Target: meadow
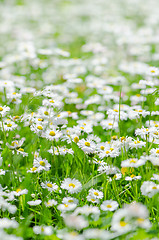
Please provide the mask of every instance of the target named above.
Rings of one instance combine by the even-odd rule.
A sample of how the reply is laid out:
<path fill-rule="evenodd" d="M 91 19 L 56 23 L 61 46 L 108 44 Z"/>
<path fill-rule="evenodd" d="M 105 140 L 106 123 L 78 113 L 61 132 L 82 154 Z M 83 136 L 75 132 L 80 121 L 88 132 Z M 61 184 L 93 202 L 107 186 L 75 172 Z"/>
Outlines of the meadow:
<path fill-rule="evenodd" d="M 0 240 L 110 240 L 159 240 L 159 43 L 159 4 L 158 0 L 38 0 L 20 0 L 4 1 L 0 0 L 0 161 Z"/>

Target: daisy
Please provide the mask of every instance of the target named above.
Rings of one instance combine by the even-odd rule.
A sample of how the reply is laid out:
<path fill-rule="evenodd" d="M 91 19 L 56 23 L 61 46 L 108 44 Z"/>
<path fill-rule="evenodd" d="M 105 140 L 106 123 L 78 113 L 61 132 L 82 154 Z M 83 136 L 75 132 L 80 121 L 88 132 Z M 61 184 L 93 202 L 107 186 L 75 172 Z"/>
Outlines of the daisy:
<path fill-rule="evenodd" d="M 113 215 L 112 221 L 111 224 L 111 230 L 119 233 L 122 234 L 126 233 L 130 231 L 134 228 L 129 222 L 130 222 L 130 219 L 128 214 L 128 210 L 125 208 L 123 209 L 118 209 Z"/>
<path fill-rule="evenodd" d="M 42 103 L 43 106 L 57 108 L 61 108 L 63 106 L 63 102 L 59 101 L 56 97 L 55 99 L 44 99 Z"/>
<path fill-rule="evenodd" d="M 24 142 L 25 139 L 23 139 L 19 140 L 20 141 L 16 140 L 12 141 L 11 145 L 10 146 L 7 142 L 7 146 L 11 149 L 13 149 L 20 148 Z"/>
<path fill-rule="evenodd" d="M 23 148 L 20 148 L 16 149 L 17 154 L 20 154 L 24 157 L 28 156 L 28 153 L 24 152 L 24 149 Z"/>
<path fill-rule="evenodd" d="M 43 171 L 41 170 L 49 171 L 51 166 L 46 159 L 41 159 L 43 158 L 39 157 L 35 159 L 34 159 L 33 163 L 33 167 L 37 168 L 38 170 L 38 172 Z"/>
<path fill-rule="evenodd" d="M 94 198 L 101 199 L 103 198 L 103 192 L 96 190 L 92 188 L 89 190 L 89 195 L 93 196 Z"/>
<path fill-rule="evenodd" d="M 64 218 L 65 224 L 70 228 L 75 228 L 76 230 L 80 230 L 87 227 L 89 224 L 87 220 L 86 221 L 84 217 L 80 215 L 80 216 L 69 215 L 65 215 Z"/>
<path fill-rule="evenodd" d="M 10 107 L 6 106 L 0 106 L 0 116 L 4 117 L 5 115 L 6 117 L 7 112 L 11 111 L 10 110 Z"/>
<path fill-rule="evenodd" d="M 57 131 L 54 127 L 53 129 L 50 129 L 46 130 L 46 132 L 42 134 L 42 137 L 44 137 L 49 140 L 51 141 L 56 140 L 57 142 L 62 135 L 62 134 L 58 129 Z"/>
<path fill-rule="evenodd" d="M 63 212 L 70 211 L 74 210 L 76 208 L 77 204 L 73 203 L 69 203 L 71 204 L 61 204 L 57 206 L 57 208 L 58 210 Z"/>
<path fill-rule="evenodd" d="M 33 231 L 34 233 L 40 235 L 38 234 L 42 234 L 48 236 L 49 236 L 53 234 L 53 231 L 52 226 L 45 226 L 41 225 L 43 226 L 35 226 L 33 227 Z"/>
<path fill-rule="evenodd" d="M 113 119 L 106 119 L 108 120 L 103 120 L 100 122 L 100 126 L 101 125 L 103 129 L 109 130 L 113 130 L 111 129 L 116 130 L 118 129 L 118 122 L 116 121 L 111 120 Z"/>
<path fill-rule="evenodd" d="M 13 220 L 6 218 L 1 218 L 0 221 L 0 228 L 3 228 L 1 229 L 6 228 L 6 229 L 9 228 L 18 228 L 19 225 L 17 221 L 13 219 Z"/>
<path fill-rule="evenodd" d="M 146 72 L 147 75 L 155 77 L 153 76 L 159 76 L 159 69 L 155 67 L 149 67 Z"/>
<path fill-rule="evenodd" d="M 4 130 L 7 131 L 11 131 L 17 128 L 18 125 L 14 123 L 14 122 L 9 119 L 8 119 L 4 121 Z"/>
<path fill-rule="evenodd" d="M 44 202 L 44 203 L 46 207 L 51 207 L 57 205 L 57 201 L 53 199 L 51 199 L 46 202 Z"/>
<path fill-rule="evenodd" d="M 40 205 L 42 201 L 40 200 L 37 200 L 33 201 L 28 201 L 27 203 L 31 206 L 35 206 Z"/>
<path fill-rule="evenodd" d="M 131 158 L 126 160 L 125 160 L 121 162 L 121 167 L 133 167 L 137 168 L 145 164 L 146 160 L 142 158 L 139 159 L 135 158 Z"/>
<path fill-rule="evenodd" d="M 97 204 L 99 203 L 99 199 L 94 196 L 96 195 L 91 196 L 93 195 L 89 195 L 85 198 L 87 198 L 87 201 L 94 203 L 98 203 Z"/>
<path fill-rule="evenodd" d="M 151 180 L 154 180 L 159 181 L 159 174 L 153 174 L 153 177 L 151 177 Z"/>
<path fill-rule="evenodd" d="M 141 176 L 136 176 L 133 174 L 130 176 L 125 177 L 125 179 L 126 181 L 139 180 L 141 179 Z"/>
<path fill-rule="evenodd" d="M 139 139 L 135 140 L 129 143 L 129 144 L 130 149 L 137 148 L 135 149 L 140 148 L 141 148 L 146 146 L 146 142 L 140 141 L 138 140 Z"/>
<path fill-rule="evenodd" d="M 103 150 L 105 151 L 101 151 L 99 154 L 99 158 L 102 159 L 106 157 L 110 157 L 109 156 L 113 158 L 119 156 L 120 155 L 120 151 L 119 148 L 112 146 L 108 145 L 110 146 L 108 146 Z"/>
<path fill-rule="evenodd" d="M 87 139 L 85 140 L 86 139 L 83 139 L 79 140 L 77 144 L 79 147 L 80 148 L 86 153 L 88 154 L 93 153 L 95 152 L 96 146 L 94 142 L 92 141 L 88 141 Z"/>
<path fill-rule="evenodd" d="M 57 190 L 58 188 L 57 184 L 55 183 L 50 182 L 46 181 L 45 183 L 42 182 L 41 184 L 42 188 L 46 189 L 51 192 L 53 192 Z"/>
<path fill-rule="evenodd" d="M 28 194 L 28 190 L 26 189 L 19 189 L 21 188 L 17 189 L 18 190 L 11 192 L 16 196 L 20 196 L 24 194 Z"/>
<path fill-rule="evenodd" d="M 27 170 L 27 173 L 35 173 L 40 171 L 37 167 L 33 167 L 29 170 Z"/>
<path fill-rule="evenodd" d="M 115 201 L 110 200 L 106 200 L 105 202 L 104 200 L 100 207 L 102 209 L 100 210 L 107 211 L 114 211 L 118 208 L 119 204 Z"/>
<path fill-rule="evenodd" d="M 62 201 L 63 204 L 68 204 L 73 203 L 78 204 L 79 200 L 73 197 L 64 197 Z"/>
<path fill-rule="evenodd" d="M 159 192 L 159 185 L 158 185 L 151 181 L 146 181 L 142 183 L 141 189 L 142 195 L 147 196 L 150 198 L 152 198 L 155 194 Z"/>
<path fill-rule="evenodd" d="M 38 124 L 33 124 L 30 126 L 30 130 L 39 135 L 42 135 L 43 131 L 44 133 L 45 128 L 42 124 L 41 122 Z"/>
<path fill-rule="evenodd" d="M 61 188 L 64 189 L 68 190 L 69 194 L 70 192 L 71 194 L 80 192 L 82 189 L 82 185 L 78 180 L 74 179 L 66 178 L 61 184 Z"/>
<path fill-rule="evenodd" d="M 156 157 L 158 157 L 159 155 L 159 148 L 154 148 L 150 150 L 150 152 L 151 156 Z"/>
<path fill-rule="evenodd" d="M 139 129 L 139 128 L 135 130 L 135 135 L 138 135 L 142 137 L 140 138 L 146 139 L 146 136 L 149 135 L 149 128 L 144 128 L 143 125 L 141 129 Z"/>
<path fill-rule="evenodd" d="M 81 207 L 76 208 L 76 209 L 73 214 L 74 215 L 82 214 L 88 216 L 92 214 L 95 215 L 100 215 L 100 211 L 98 207 L 94 206 L 90 205 L 92 206 L 84 205 L 85 206 Z"/>
<path fill-rule="evenodd" d="M 110 109 L 107 111 L 108 117 L 108 118 L 113 119 L 116 121 L 119 121 L 119 110 L 117 109 Z M 126 115 L 128 114 L 123 111 L 120 111 L 120 119 L 123 120 L 127 120 L 128 115 Z"/>

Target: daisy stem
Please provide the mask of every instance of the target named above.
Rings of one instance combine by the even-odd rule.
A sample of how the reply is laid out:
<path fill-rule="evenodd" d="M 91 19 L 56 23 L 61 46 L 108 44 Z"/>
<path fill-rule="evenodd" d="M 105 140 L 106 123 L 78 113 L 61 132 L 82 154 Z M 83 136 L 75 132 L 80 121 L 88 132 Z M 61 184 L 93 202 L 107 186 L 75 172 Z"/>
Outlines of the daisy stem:
<path fill-rule="evenodd" d="M 1 120 L 2 126 L 4 137 L 4 146 L 6 146 L 6 142 L 7 142 L 6 138 L 6 134 L 4 129 L 4 125 L 2 116 L 1 115 Z"/>
<path fill-rule="evenodd" d="M 121 98 L 122 87 L 120 85 L 120 90 L 119 103 L 119 125 L 118 123 L 119 127 L 119 133 L 121 137 L 121 129 L 120 125 L 121 125 L 120 112 Z"/>

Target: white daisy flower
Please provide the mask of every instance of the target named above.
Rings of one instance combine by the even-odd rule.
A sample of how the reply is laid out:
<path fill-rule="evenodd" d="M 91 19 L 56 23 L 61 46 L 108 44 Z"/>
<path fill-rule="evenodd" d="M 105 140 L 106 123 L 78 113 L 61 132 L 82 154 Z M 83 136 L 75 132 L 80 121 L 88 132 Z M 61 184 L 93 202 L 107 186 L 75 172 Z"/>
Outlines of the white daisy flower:
<path fill-rule="evenodd" d="M 82 185 L 78 180 L 74 179 L 66 178 L 61 184 L 61 188 L 64 189 L 68 190 L 69 194 L 70 192 L 71 194 L 80 192 L 82 189 Z"/>
<path fill-rule="evenodd" d="M 41 184 L 42 188 L 46 189 L 51 192 L 53 192 L 57 190 L 58 189 L 58 185 L 56 183 L 52 183 L 52 182 L 47 181 L 44 183 L 42 182 Z"/>
<path fill-rule="evenodd" d="M 104 200 L 100 207 L 102 209 L 100 210 L 107 211 L 114 211 L 118 208 L 119 204 L 115 201 L 111 200 L 106 200 L 105 202 Z"/>
<path fill-rule="evenodd" d="M 77 204 L 73 203 L 69 203 L 71 204 L 61 204 L 57 206 L 57 208 L 58 210 L 63 212 L 70 211 L 74 210 L 76 208 Z"/>
<path fill-rule="evenodd" d="M 147 196 L 150 198 L 152 198 L 155 194 L 159 192 L 159 183 L 158 185 L 151 181 L 146 181 L 142 183 L 141 189 L 142 195 Z"/>
<path fill-rule="evenodd" d="M 53 199 L 51 199 L 46 202 L 44 202 L 44 203 L 46 207 L 51 207 L 57 205 L 57 201 Z"/>
<path fill-rule="evenodd" d="M 96 190 L 92 188 L 89 190 L 89 195 L 93 196 L 94 198 L 101 199 L 103 198 L 103 192 L 99 191 L 100 190 Z"/>
<path fill-rule="evenodd" d="M 7 112 L 11 111 L 10 110 L 10 107 L 6 106 L 0 106 L 0 116 L 4 117 L 5 115 L 6 117 Z"/>
<path fill-rule="evenodd" d="M 31 206 L 35 206 L 40 205 L 42 201 L 40 200 L 37 200 L 33 201 L 28 201 L 27 203 Z"/>
<path fill-rule="evenodd" d="M 40 234 L 44 235 L 49 236 L 53 234 L 53 230 L 52 226 L 45 226 L 41 225 L 43 226 L 34 226 L 33 229 L 34 233 L 39 235 Z"/>
<path fill-rule="evenodd" d="M 85 140 L 86 139 L 83 139 L 79 140 L 77 144 L 79 147 L 80 148 L 86 153 L 88 154 L 93 153 L 94 153 L 96 148 L 96 144 L 92 141 L 88 141 L 87 139 Z"/>

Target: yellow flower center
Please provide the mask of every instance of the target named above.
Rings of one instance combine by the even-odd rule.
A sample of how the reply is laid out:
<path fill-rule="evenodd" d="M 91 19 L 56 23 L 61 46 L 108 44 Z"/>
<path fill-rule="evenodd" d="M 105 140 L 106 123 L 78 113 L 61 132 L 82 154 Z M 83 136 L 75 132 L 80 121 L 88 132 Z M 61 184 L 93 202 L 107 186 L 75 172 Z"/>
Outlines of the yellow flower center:
<path fill-rule="evenodd" d="M 40 161 L 40 164 L 41 166 L 45 166 L 45 162 L 44 161 Z"/>
<path fill-rule="evenodd" d="M 68 207 L 68 204 L 64 204 L 65 207 Z"/>
<path fill-rule="evenodd" d="M 0 107 L 0 111 L 3 111 L 3 109 L 4 108 Z"/>
<path fill-rule="evenodd" d="M 69 203 L 72 203 L 74 201 L 72 200 L 68 200 Z"/>
<path fill-rule="evenodd" d="M 21 191 L 21 189 L 17 189 L 16 191 L 17 193 Z"/>
<path fill-rule="evenodd" d="M 112 123 L 108 123 L 109 127 L 110 126 L 114 125 Z"/>
<path fill-rule="evenodd" d="M 7 127 L 12 127 L 12 125 L 13 124 L 9 123 L 8 122 Z"/>
<path fill-rule="evenodd" d="M 121 138 L 121 142 L 126 139 L 125 138 L 123 135 Z"/>
<path fill-rule="evenodd" d="M 131 163 L 136 163 L 137 161 L 135 159 L 131 159 L 130 162 Z"/>
<path fill-rule="evenodd" d="M 52 187 L 52 184 L 50 183 L 45 184 L 50 188 Z"/>
<path fill-rule="evenodd" d="M 115 150 L 113 149 L 115 148 L 110 148 L 111 151 Z"/>
<path fill-rule="evenodd" d="M 155 153 L 159 154 L 159 149 L 155 151 L 157 152 Z"/>
<path fill-rule="evenodd" d="M 121 227 L 125 227 L 127 224 L 126 222 L 122 221 L 120 221 L 120 225 Z"/>
<path fill-rule="evenodd" d="M 111 137 L 113 138 L 111 139 L 116 140 L 117 138 L 117 136 L 115 135 Z"/>
<path fill-rule="evenodd" d="M 74 141 L 75 143 L 79 142 L 79 138 L 76 136 L 74 139 Z"/>
<path fill-rule="evenodd" d="M 96 201 L 94 200 L 96 199 L 91 199 L 92 202 Z"/>
<path fill-rule="evenodd" d="M 24 152 L 24 149 L 23 148 L 19 148 L 18 151 Z"/>
<path fill-rule="evenodd" d="M 49 115 L 48 111 L 44 111 L 45 116 L 46 115 Z"/>
<path fill-rule="evenodd" d="M 133 174 L 129 177 L 134 178 L 136 176 Z"/>
<path fill-rule="evenodd" d="M 155 127 L 158 127 L 159 125 L 157 124 L 155 124 Z"/>
<path fill-rule="evenodd" d="M 43 127 L 41 126 L 37 126 L 38 131 L 39 130 L 43 130 Z"/>
<path fill-rule="evenodd" d="M 105 207 L 109 208 L 112 208 L 112 205 L 109 204 Z"/>
<path fill-rule="evenodd" d="M 143 223 L 145 219 L 141 218 L 138 218 L 137 221 L 139 223 Z"/>
<path fill-rule="evenodd" d="M 106 154 L 109 154 L 110 152 L 111 151 L 106 151 Z"/>
<path fill-rule="evenodd" d="M 69 187 L 71 187 L 75 188 L 75 184 L 71 183 L 70 182 Z"/>
<path fill-rule="evenodd" d="M 78 234 L 75 232 L 71 232 L 69 233 L 73 236 L 77 236 Z"/>
<path fill-rule="evenodd" d="M 41 118 L 39 118 L 38 121 L 43 121 L 43 119 Z"/>
<path fill-rule="evenodd" d="M 157 187 L 155 186 L 153 187 L 151 188 L 153 189 L 157 189 Z"/>
<path fill-rule="evenodd" d="M 18 145 L 18 142 L 14 141 L 11 143 L 11 147 L 12 146 L 16 145 L 14 144 Z"/>
<path fill-rule="evenodd" d="M 100 149 L 103 150 L 105 149 L 104 146 L 101 146 Z"/>
<path fill-rule="evenodd" d="M 35 171 L 38 169 L 35 167 L 34 167 L 30 170 Z"/>
<path fill-rule="evenodd" d="M 112 110 L 115 112 L 120 112 L 116 109 Z"/>
<path fill-rule="evenodd" d="M 94 192 L 94 195 L 99 196 L 99 193 L 98 192 Z"/>
<path fill-rule="evenodd" d="M 84 127 L 79 127 L 83 130 L 84 130 Z"/>
<path fill-rule="evenodd" d="M 90 147 L 90 143 L 89 142 L 85 142 L 85 146 Z"/>
<path fill-rule="evenodd" d="M 54 103 L 54 100 L 51 100 L 48 102 L 53 103 Z"/>
<path fill-rule="evenodd" d="M 51 136 L 55 136 L 55 132 L 54 131 L 50 131 L 49 135 Z"/>

